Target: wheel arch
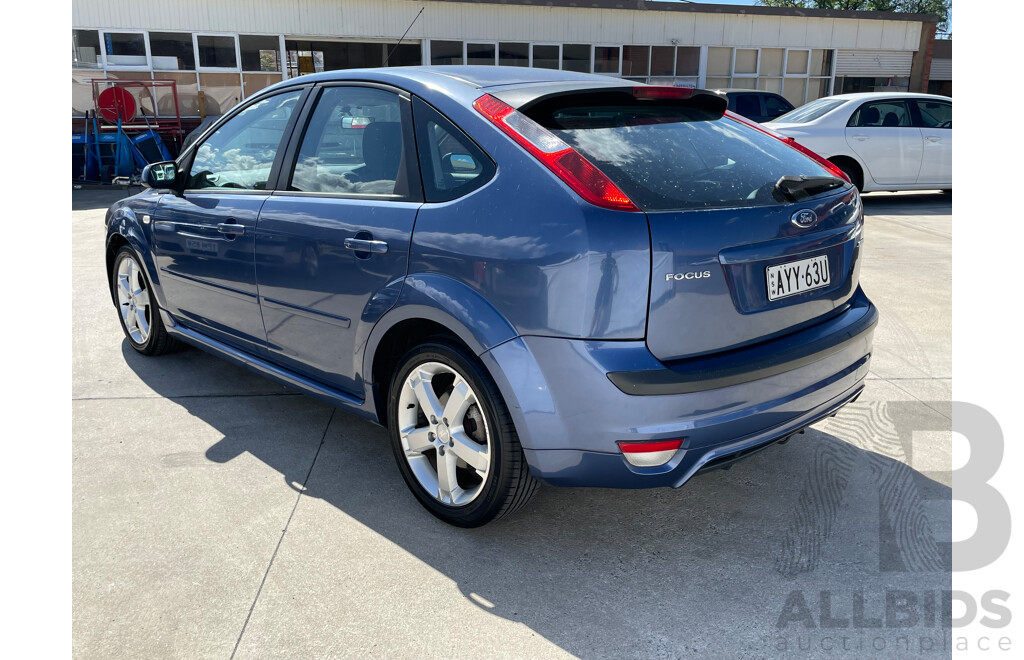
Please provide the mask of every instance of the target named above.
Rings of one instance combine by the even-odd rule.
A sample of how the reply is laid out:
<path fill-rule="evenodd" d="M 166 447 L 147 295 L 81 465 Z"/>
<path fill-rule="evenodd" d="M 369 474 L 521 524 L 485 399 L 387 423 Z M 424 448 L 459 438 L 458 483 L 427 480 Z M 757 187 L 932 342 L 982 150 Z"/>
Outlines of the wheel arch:
<path fill-rule="evenodd" d="M 381 424 L 387 425 L 386 399 L 392 376 L 401 358 L 408 350 L 431 337 L 443 336 L 459 343 L 477 357 L 494 347 L 518 336 L 517 329 L 482 296 L 464 283 L 448 276 L 436 274 L 419 274 L 406 278 L 396 304 L 375 326 L 368 338 L 363 357 L 363 373 L 369 375 L 369 395 L 373 399 L 376 416 Z M 491 373 L 496 382 L 500 382 L 496 375 Z"/>

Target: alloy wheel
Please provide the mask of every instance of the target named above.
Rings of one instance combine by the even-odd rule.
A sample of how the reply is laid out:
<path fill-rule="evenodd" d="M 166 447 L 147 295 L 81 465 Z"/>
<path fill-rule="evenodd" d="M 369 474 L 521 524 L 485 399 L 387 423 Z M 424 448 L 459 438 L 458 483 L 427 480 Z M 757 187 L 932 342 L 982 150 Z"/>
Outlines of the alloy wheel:
<path fill-rule="evenodd" d="M 150 302 L 149 293 L 147 289 L 138 264 L 130 255 L 121 260 L 118 266 L 116 287 L 118 300 L 121 316 L 128 334 L 133 341 L 138 344 L 145 344 L 150 334 L 151 323 Z"/>
<path fill-rule="evenodd" d="M 451 506 L 463 506 L 475 500 L 483 491 L 490 472 L 492 443 L 488 426 L 476 394 L 465 377 L 449 365 L 432 361 L 415 366 L 406 378 L 399 397 L 398 416 L 399 434 L 405 459 L 420 486 L 440 503 Z"/>

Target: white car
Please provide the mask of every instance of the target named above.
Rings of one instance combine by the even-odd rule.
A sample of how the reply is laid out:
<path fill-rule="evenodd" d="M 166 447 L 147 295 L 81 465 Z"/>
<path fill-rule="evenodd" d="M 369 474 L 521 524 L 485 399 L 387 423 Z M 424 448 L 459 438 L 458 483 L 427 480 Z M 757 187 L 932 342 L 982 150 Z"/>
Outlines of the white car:
<path fill-rule="evenodd" d="M 875 191 L 952 189 L 952 103 L 949 97 L 912 93 L 875 92 L 838 95 L 819 99 L 796 109 L 764 125 L 826 158 L 840 168 L 861 191 Z"/>

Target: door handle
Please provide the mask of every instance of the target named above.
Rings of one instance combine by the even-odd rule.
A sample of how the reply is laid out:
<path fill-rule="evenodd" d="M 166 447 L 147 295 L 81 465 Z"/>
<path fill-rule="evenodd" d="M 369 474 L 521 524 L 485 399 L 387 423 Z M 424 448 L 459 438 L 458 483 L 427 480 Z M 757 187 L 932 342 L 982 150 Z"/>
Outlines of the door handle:
<path fill-rule="evenodd" d="M 943 141 L 942 140 L 942 138 L 937 136 L 927 136 L 925 139 L 929 142 L 935 143 Z"/>
<path fill-rule="evenodd" d="M 383 241 L 352 238 L 346 238 L 344 242 L 344 247 L 350 250 L 380 254 L 387 253 L 389 248 L 388 243 Z"/>
<path fill-rule="evenodd" d="M 869 136 L 865 135 L 853 135 L 852 138 L 859 141 L 863 141 L 869 139 Z"/>
<path fill-rule="evenodd" d="M 232 237 L 244 235 L 245 227 L 246 226 L 234 223 L 221 223 L 217 225 L 218 232 Z"/>

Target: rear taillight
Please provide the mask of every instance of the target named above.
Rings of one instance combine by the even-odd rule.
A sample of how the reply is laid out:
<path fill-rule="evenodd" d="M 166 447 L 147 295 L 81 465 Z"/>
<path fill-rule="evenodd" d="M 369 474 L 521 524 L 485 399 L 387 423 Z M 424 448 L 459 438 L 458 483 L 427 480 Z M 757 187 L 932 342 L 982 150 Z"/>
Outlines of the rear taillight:
<path fill-rule="evenodd" d="M 603 173 L 579 153 L 555 135 L 532 120 L 493 96 L 483 95 L 474 102 L 474 108 L 540 161 L 586 201 L 602 208 L 624 211 L 640 211 L 629 198 Z"/>
<path fill-rule="evenodd" d="M 776 132 L 731 111 L 727 111 L 726 116 L 733 120 L 743 124 L 781 141 L 808 157 L 814 160 L 825 168 L 829 173 L 846 181 L 852 183 L 847 174 L 834 164 L 815 152 L 800 144 L 793 138 Z"/>
<path fill-rule="evenodd" d="M 655 467 L 665 464 L 674 456 L 681 446 L 683 439 L 675 439 L 671 440 L 649 441 L 621 441 L 617 443 L 625 459 L 632 465 L 639 467 Z"/>

